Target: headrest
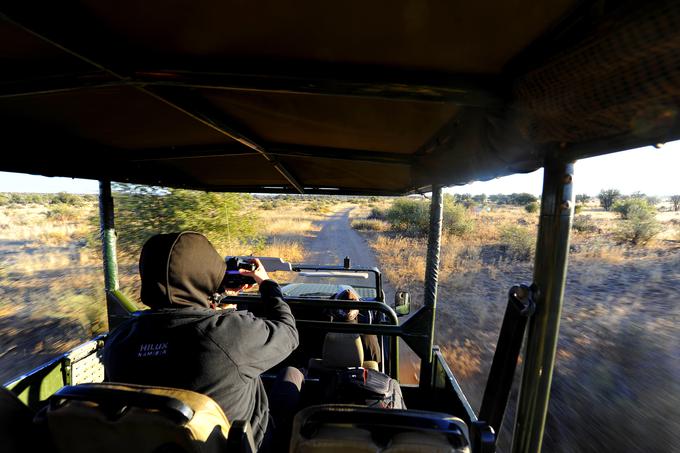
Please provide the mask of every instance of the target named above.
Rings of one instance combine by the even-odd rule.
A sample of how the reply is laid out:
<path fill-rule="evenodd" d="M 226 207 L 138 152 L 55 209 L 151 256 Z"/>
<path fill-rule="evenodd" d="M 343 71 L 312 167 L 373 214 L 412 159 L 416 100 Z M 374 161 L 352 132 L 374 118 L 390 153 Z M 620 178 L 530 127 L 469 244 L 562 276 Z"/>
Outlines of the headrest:
<path fill-rule="evenodd" d="M 322 359 L 322 363 L 324 367 L 336 368 L 357 367 L 361 367 L 363 363 L 364 357 L 363 347 L 361 339 L 358 334 L 339 333 L 328 333 L 325 338 L 323 346 Z"/>
<path fill-rule="evenodd" d="M 64 387 L 52 396 L 47 414 L 48 425 L 53 439 L 59 450 L 74 453 L 111 453 L 124 451 L 130 453 L 158 451 L 162 447 L 171 443 L 187 452 L 201 453 L 225 447 L 230 424 L 219 405 L 208 396 L 186 390 L 115 383 L 98 383 Z"/>

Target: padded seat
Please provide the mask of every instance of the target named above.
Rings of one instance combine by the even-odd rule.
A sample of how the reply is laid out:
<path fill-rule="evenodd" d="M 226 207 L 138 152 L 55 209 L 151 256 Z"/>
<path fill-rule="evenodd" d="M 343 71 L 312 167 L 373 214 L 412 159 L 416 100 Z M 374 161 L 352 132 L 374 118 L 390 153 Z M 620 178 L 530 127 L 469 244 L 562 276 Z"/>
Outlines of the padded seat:
<path fill-rule="evenodd" d="M 290 453 L 313 453 L 351 451 L 391 453 L 470 453 L 467 427 L 461 419 L 442 413 L 423 411 L 368 408 L 359 405 L 331 405 L 311 406 L 299 412 L 294 420 L 290 449 Z"/>
<path fill-rule="evenodd" d="M 325 336 L 321 359 L 310 359 L 309 364 L 309 370 L 347 368 L 360 367 L 367 368 L 379 371 L 378 363 L 374 361 L 364 361 L 364 353 L 362 341 L 360 335 L 356 334 L 340 333 L 329 333 Z"/>
<path fill-rule="evenodd" d="M 89 452 L 106 453 L 149 453 L 171 452 L 216 453 L 226 451 L 230 424 L 221 408 L 208 396 L 187 390 L 116 383 L 102 383 L 63 387 L 51 399 L 46 416 L 51 435 L 59 451 L 71 453 Z"/>
<path fill-rule="evenodd" d="M 319 428 L 313 437 L 306 439 L 298 444 L 295 453 L 313 453 L 317 452 L 332 453 L 378 453 L 382 450 L 372 439 L 370 431 L 351 427 L 329 426 L 325 426 Z"/>

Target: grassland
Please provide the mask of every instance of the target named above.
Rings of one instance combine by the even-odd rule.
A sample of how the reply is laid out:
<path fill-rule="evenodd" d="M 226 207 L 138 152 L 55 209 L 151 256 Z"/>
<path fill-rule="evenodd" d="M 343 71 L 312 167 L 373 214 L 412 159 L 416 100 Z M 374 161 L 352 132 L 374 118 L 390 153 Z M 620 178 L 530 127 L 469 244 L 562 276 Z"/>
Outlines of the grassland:
<path fill-rule="evenodd" d="M 581 208 L 578 218 L 589 226 L 572 234 L 569 270 L 544 452 L 672 451 L 679 445 L 680 403 L 680 331 L 677 321 L 680 315 L 680 212 L 659 212 L 656 216 L 662 227 L 661 233 L 643 247 L 622 243 L 619 236 L 621 221 L 615 213 L 607 212 L 592 204 Z M 517 253 L 533 247 L 538 218 L 521 207 L 488 206 L 484 209 L 471 208 L 469 212 L 474 228 L 463 236 L 445 235 L 442 245 L 437 321 L 437 341 L 474 407 L 479 407 L 507 300 L 507 291 L 514 284 L 532 282 L 531 253 Z M 354 224 L 367 238 L 378 258 L 385 276 L 398 289 L 410 291 L 415 301 L 421 301 L 425 270 L 426 238 L 395 233 L 385 220 L 366 219 L 372 209 L 364 207 L 356 209 Z M 508 449 L 514 407 L 511 403 L 500 445 Z M 513 401 L 518 395 L 515 387 Z"/>
<path fill-rule="evenodd" d="M 105 312 L 100 246 L 97 240 L 97 203 L 91 199 L 79 205 L 37 203 L 21 204 L 6 204 L 0 211 L 0 382 L 4 382 L 22 372 L 30 369 L 92 337 L 108 330 Z M 292 262 L 303 262 L 305 257 L 304 241 L 318 230 L 317 222 L 334 209 L 331 204 L 310 200 L 291 202 L 280 200 L 275 203 L 267 199 L 253 199 L 253 207 L 258 213 L 258 225 L 263 239 L 255 249 L 236 244 L 219 250 L 224 255 L 241 255 L 278 256 Z M 136 258 L 121 253 L 119 257 L 119 278 L 122 291 L 142 308 L 138 298 L 140 288 Z"/>
<path fill-rule="evenodd" d="M 674 451 L 680 443 L 680 303 L 680 213 L 666 209 L 655 214 L 663 230 L 646 244 L 635 246 L 621 242 L 619 217 L 592 204 L 580 208 L 572 237 L 568 281 L 544 452 Z M 98 242 L 92 240 L 97 230 L 95 201 L 76 207 L 43 204 L 5 205 L 0 212 L 0 379 L 4 381 L 107 329 L 103 311 L 103 283 Z M 459 234 L 445 234 L 442 244 L 437 339 L 473 406 L 479 406 L 506 302 L 507 291 L 513 284 L 532 282 L 533 269 L 530 258 L 539 215 L 523 208 L 488 204 L 470 206 L 465 217 L 470 227 Z M 254 198 L 253 206 L 263 240 L 255 245 L 230 244 L 218 250 L 225 255 L 254 253 L 265 256 L 280 256 L 292 262 L 305 261 L 305 242 L 318 232 L 320 220 L 348 204 L 313 199 Z M 367 239 L 392 287 L 410 291 L 416 304 L 422 299 L 425 263 L 426 240 L 417 234 L 393 231 L 388 220 L 369 217 L 373 211 L 386 211 L 393 200 L 361 200 L 352 211 L 352 223 Z M 120 257 L 120 281 L 124 292 L 136 300 L 139 290 L 136 257 Z M 509 437 L 507 427 L 502 434 L 502 447 Z M 513 403 L 505 422 L 511 427 Z"/>

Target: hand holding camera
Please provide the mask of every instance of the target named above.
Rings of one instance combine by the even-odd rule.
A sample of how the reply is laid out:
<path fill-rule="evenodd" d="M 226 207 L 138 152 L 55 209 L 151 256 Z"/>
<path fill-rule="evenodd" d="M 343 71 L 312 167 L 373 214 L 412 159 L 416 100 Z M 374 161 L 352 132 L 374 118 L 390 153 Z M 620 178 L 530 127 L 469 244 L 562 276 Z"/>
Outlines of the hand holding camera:
<path fill-rule="evenodd" d="M 229 291 L 241 291 L 246 290 L 257 284 L 261 283 L 269 278 L 265 269 L 260 260 L 256 258 L 252 259 L 244 259 L 237 257 L 231 257 L 226 260 L 227 268 L 224 279 L 221 286 Z"/>
<path fill-rule="evenodd" d="M 251 267 L 247 268 L 238 268 L 241 275 L 248 278 L 252 278 L 258 285 L 264 281 L 270 279 L 263 265 L 259 259 L 255 258 L 250 261 L 254 266 L 254 268 Z"/>

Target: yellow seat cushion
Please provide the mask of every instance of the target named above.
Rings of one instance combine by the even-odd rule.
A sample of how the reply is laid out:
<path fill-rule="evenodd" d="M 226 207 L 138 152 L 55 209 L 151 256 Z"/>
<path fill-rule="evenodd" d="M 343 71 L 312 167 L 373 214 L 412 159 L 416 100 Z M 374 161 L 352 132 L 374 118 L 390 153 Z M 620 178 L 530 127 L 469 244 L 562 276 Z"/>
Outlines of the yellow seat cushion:
<path fill-rule="evenodd" d="M 60 451 L 75 453 L 95 452 L 100 453 L 143 453 L 152 452 L 160 447 L 169 445 L 181 448 L 186 452 L 205 453 L 218 453 L 225 448 L 229 427 L 229 423 L 221 408 L 209 397 L 192 391 L 169 388 L 109 383 L 102 384 L 84 384 L 92 395 L 92 400 L 77 400 L 65 399 L 48 410 L 47 416 L 50 432 Z M 125 404 L 125 393 L 133 394 L 138 392 L 169 397 L 179 400 L 193 410 L 193 415 L 190 420 L 183 422 L 177 421 L 167 416 L 159 409 L 137 407 Z M 97 403 L 97 393 L 108 389 L 120 391 L 121 398 L 115 404 L 126 408 L 119 413 L 112 416 L 111 410 Z"/>

